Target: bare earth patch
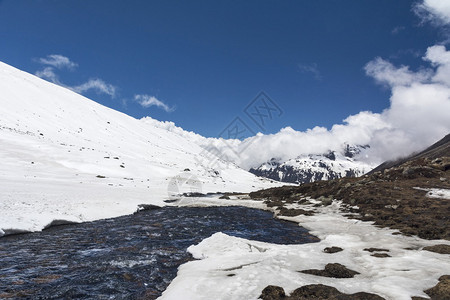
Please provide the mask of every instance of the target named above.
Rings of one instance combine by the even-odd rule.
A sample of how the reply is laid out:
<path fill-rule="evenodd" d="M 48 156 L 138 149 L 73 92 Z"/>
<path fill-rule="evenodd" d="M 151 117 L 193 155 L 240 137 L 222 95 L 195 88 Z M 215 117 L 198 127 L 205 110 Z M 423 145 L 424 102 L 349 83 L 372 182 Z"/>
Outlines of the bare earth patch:
<path fill-rule="evenodd" d="M 363 292 L 352 294 L 346 294 L 342 293 L 338 290 L 336 288 L 320 284 L 314 284 L 301 287 L 292 292 L 290 296 L 286 296 L 283 288 L 276 286 L 269 286 L 265 288 L 259 298 L 263 300 L 277 300 L 281 299 L 286 300 L 308 300 L 312 299 L 331 300 L 383 300 L 385 299 L 377 295 Z"/>

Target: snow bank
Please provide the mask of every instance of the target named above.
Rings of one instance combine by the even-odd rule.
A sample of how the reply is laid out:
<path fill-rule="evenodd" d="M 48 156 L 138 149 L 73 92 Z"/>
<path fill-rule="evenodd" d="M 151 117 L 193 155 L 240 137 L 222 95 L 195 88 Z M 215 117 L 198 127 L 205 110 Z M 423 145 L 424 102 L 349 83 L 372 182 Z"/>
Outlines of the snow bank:
<path fill-rule="evenodd" d="M 435 285 L 439 276 L 446 274 L 450 268 L 449 256 L 421 250 L 424 246 L 438 244 L 450 244 L 450 241 L 431 241 L 400 235 L 393 235 L 394 230 L 374 227 L 371 223 L 345 218 L 338 212 L 339 204 L 334 204 L 328 207 L 320 208 L 315 216 L 279 217 L 283 219 L 298 222 L 322 240 L 318 243 L 295 245 L 278 245 L 248 240 L 218 233 L 187 249 L 197 260 L 186 263 L 179 268 L 178 275 L 159 299 L 257 299 L 263 289 L 268 285 L 278 285 L 290 292 L 303 285 L 319 283 L 335 287 L 343 293 L 353 293 L 363 291 L 377 294 L 388 299 L 409 299 L 413 296 L 428 297 L 422 291 Z M 316 276 L 297 272 L 308 269 L 323 269 L 327 263 L 339 263 L 360 273 L 353 278 L 339 279 Z M 371 252 L 365 251 L 366 248 L 384 248 L 391 257 L 382 258 L 371 256 Z M 343 248 L 342 252 L 331 254 L 323 252 L 324 247 L 337 246 Z M 236 200 L 222 200 L 223 205 Z"/>
<path fill-rule="evenodd" d="M 90 221 L 133 213 L 139 204 L 165 205 L 164 200 L 169 198 L 168 186 L 172 178 L 189 171 L 201 187 L 201 192 L 218 192 L 239 191 L 246 192 L 280 184 L 259 178 L 250 173 L 222 160 L 207 152 L 196 143 L 198 137 L 194 135 L 181 135 L 167 128 L 136 119 L 101 105 L 70 90 L 53 84 L 0 62 L 0 236 L 6 233 L 41 230 L 56 220 L 72 222 Z M 182 182 L 178 192 L 189 192 L 189 183 Z"/>

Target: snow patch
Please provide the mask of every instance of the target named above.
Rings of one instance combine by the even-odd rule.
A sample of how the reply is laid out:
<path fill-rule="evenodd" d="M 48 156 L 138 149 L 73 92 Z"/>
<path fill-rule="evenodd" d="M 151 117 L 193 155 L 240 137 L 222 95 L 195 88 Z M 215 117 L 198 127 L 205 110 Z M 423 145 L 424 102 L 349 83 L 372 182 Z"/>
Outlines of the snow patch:
<path fill-rule="evenodd" d="M 427 197 L 431 198 L 446 199 L 450 199 L 450 190 L 448 189 L 442 189 L 432 188 L 431 190 L 430 188 L 426 195 Z"/>

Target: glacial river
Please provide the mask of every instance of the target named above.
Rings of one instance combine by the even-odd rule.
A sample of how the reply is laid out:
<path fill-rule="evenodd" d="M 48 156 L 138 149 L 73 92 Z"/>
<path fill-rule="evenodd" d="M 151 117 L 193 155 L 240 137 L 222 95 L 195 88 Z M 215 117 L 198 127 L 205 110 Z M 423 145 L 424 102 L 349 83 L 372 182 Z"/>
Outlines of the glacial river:
<path fill-rule="evenodd" d="M 259 210 L 239 207 L 186 208 L 165 207 L 158 209 L 144 211 L 133 215 L 79 224 L 56 226 L 40 232 L 8 236 L 0 238 L 0 298 L 67 299 L 154 299 L 159 297 L 176 275 L 178 266 L 193 259 L 186 248 L 219 231 L 231 235 L 248 239 L 280 244 L 298 244 L 318 241 L 315 237 L 308 234 L 307 230 L 293 223 L 274 219 L 271 213 Z"/>

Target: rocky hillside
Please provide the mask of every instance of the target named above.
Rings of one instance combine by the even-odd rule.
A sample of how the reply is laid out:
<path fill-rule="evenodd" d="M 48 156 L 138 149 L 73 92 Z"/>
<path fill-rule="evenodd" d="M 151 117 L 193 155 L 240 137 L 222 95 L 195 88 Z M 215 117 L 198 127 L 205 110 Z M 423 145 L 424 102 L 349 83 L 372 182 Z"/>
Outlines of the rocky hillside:
<path fill-rule="evenodd" d="M 301 155 L 295 158 L 283 161 L 279 159 L 273 158 L 269 161 L 256 168 L 251 168 L 250 172 L 260 177 L 264 177 L 283 182 L 299 184 L 319 181 L 336 179 L 346 177 L 357 177 L 363 175 L 373 167 L 357 160 L 354 158 L 364 149 L 369 146 L 354 146 L 346 145 L 339 151 L 329 151 L 328 153 L 316 155 Z"/>
<path fill-rule="evenodd" d="M 322 200 L 322 205 L 329 205 L 332 201 L 339 200 L 343 201 L 342 209 L 347 212 L 349 217 L 369 221 L 374 221 L 376 225 L 397 229 L 404 234 L 415 235 L 427 239 L 450 239 L 450 146 L 449 136 L 446 137 L 424 151 L 394 164 L 380 168 L 376 171 L 358 178 L 346 178 L 309 183 L 294 187 L 290 186 L 269 189 L 251 193 L 250 197 L 257 199 L 264 199 L 269 206 L 276 207 L 285 215 L 296 215 L 309 212 L 300 210 L 292 211 L 285 206 L 290 203 L 306 203 L 305 197 L 310 197 Z"/>
<path fill-rule="evenodd" d="M 421 152 L 413 154 L 408 157 L 392 161 L 385 162 L 375 168 L 369 173 L 373 173 L 387 169 L 399 166 L 409 161 L 416 160 L 416 159 L 425 158 L 432 159 L 441 157 L 446 156 L 450 153 L 450 134 L 445 136 L 445 137 Z"/>

